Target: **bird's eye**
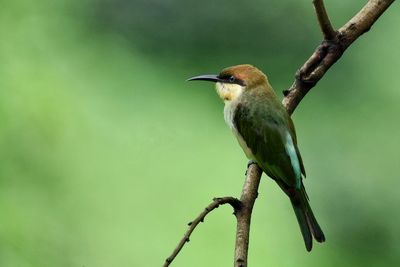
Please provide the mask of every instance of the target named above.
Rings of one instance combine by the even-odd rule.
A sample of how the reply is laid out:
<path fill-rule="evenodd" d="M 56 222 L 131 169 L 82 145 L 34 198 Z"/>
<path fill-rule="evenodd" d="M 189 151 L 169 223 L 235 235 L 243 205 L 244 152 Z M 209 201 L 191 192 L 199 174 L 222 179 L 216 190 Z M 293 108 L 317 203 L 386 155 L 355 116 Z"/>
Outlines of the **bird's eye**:
<path fill-rule="evenodd" d="M 232 83 L 235 81 L 235 77 L 234 76 L 230 76 L 229 78 L 229 82 L 233 82 Z"/>

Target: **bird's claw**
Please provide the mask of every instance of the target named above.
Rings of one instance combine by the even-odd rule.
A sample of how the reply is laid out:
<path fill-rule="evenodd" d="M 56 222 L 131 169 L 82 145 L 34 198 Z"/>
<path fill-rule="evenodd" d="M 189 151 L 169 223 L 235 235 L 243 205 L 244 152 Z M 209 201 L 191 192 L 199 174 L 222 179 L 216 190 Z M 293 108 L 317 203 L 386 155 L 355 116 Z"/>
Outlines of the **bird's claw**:
<path fill-rule="evenodd" d="M 245 176 L 247 176 L 247 174 L 249 167 L 253 164 L 257 164 L 254 160 L 250 160 L 247 165 L 247 170 L 246 168 Z"/>

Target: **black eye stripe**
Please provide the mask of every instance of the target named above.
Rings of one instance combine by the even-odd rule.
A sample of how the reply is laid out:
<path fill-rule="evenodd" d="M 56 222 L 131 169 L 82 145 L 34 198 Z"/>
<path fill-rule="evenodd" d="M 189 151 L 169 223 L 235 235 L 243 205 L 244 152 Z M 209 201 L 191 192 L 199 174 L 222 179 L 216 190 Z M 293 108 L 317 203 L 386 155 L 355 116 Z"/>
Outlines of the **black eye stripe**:
<path fill-rule="evenodd" d="M 234 76 L 230 75 L 219 75 L 218 78 L 223 82 L 227 83 L 236 84 L 244 86 L 245 84 L 243 80 L 235 78 Z"/>

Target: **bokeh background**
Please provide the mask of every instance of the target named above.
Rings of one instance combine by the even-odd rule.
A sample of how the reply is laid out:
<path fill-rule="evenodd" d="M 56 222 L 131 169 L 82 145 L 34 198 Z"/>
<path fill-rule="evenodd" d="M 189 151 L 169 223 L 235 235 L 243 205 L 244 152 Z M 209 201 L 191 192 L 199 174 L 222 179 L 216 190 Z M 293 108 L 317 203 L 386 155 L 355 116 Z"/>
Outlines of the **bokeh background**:
<path fill-rule="evenodd" d="M 223 104 L 216 96 L 211 83 L 185 83 L 189 76 L 217 72 L 224 67 L 241 63 L 251 63 L 265 71 L 278 94 L 292 83 L 294 72 L 307 59 L 321 39 L 311 1 L 165 0 L 18 0 L 2 0 L 0 7 L 0 267 L 105 266 L 161 266 L 185 231 L 187 225 L 215 196 L 240 195 L 247 161 L 222 118 Z M 367 33 L 354 44 L 301 103 L 294 115 L 299 141 L 308 176 L 306 183 L 314 211 L 327 236 L 327 243 L 315 246 L 311 254 L 306 252 L 296 220 L 288 200 L 273 182 L 266 177 L 262 180 L 252 222 L 249 266 L 392 266 L 400 263 L 400 197 L 398 184 L 400 169 L 400 89 L 400 60 L 399 7 L 396 2 Z M 172 266 L 232 266 L 235 222 L 230 207 L 224 206 L 213 212 L 195 232 Z M 343 1 L 325 1 L 335 27 L 341 26 L 363 6 L 366 1 Z"/>

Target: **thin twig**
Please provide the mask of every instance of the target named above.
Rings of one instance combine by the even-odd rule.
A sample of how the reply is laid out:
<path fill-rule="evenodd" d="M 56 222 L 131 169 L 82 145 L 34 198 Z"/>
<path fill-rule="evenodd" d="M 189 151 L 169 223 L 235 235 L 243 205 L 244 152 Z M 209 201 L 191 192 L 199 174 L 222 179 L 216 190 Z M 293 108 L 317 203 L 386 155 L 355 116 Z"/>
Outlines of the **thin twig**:
<path fill-rule="evenodd" d="M 170 264 L 175 258 L 181 250 L 185 244 L 185 243 L 189 242 L 189 240 L 190 236 L 199 223 L 204 221 L 205 217 L 212 211 L 217 208 L 221 205 L 226 204 L 230 204 L 233 208 L 235 214 L 241 207 L 241 203 L 237 198 L 231 197 L 224 197 L 220 198 L 214 198 L 212 203 L 207 206 L 194 220 L 188 223 L 189 227 L 183 237 L 180 241 L 177 246 L 169 257 L 165 260 L 164 267 L 169 266 Z"/>
<path fill-rule="evenodd" d="M 313 0 L 313 2 L 316 13 L 320 27 L 325 39 L 328 40 L 332 40 L 336 37 L 336 32 L 332 26 L 328 15 L 325 8 L 323 0 Z"/>

